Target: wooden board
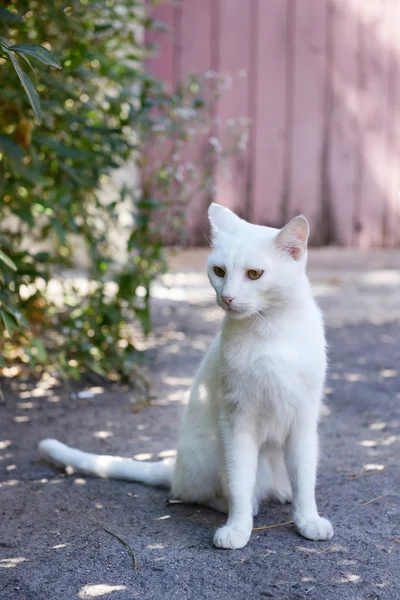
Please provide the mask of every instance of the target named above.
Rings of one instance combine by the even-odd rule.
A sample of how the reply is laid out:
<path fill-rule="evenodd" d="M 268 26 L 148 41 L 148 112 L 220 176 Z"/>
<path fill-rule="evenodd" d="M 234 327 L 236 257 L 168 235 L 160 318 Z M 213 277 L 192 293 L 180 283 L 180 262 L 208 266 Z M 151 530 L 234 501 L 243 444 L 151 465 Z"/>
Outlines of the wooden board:
<path fill-rule="evenodd" d="M 252 5 L 254 29 L 250 42 L 252 47 L 252 59 L 254 66 L 253 76 L 249 78 L 251 105 L 252 133 L 254 137 L 251 141 L 252 181 L 251 191 L 252 197 L 252 218 L 255 222 L 278 227 L 282 225 L 282 209 L 285 191 L 284 185 L 286 153 L 290 152 L 289 127 L 286 117 L 287 105 L 290 100 L 290 90 L 287 86 L 288 81 L 288 54 L 292 51 L 288 43 L 288 32 L 291 0 L 270 0 L 266 2 L 262 0 Z"/>
<path fill-rule="evenodd" d="M 332 62 L 326 66 L 332 70 L 330 79 L 332 99 L 329 132 L 328 168 L 329 190 L 335 237 L 335 242 L 347 246 L 354 243 L 354 232 L 358 227 L 357 202 L 359 195 L 359 167 L 360 139 L 358 77 L 358 49 L 357 42 L 358 10 L 361 0 L 335 0 L 329 24 L 331 28 L 332 42 Z"/>
<path fill-rule="evenodd" d="M 325 123 L 326 95 L 326 47 L 327 25 L 327 0 L 303 0 L 297 2 L 294 21 L 294 69 L 293 78 L 292 156 L 290 180 L 290 192 L 288 200 L 288 217 L 291 218 L 303 212 L 311 224 L 311 235 L 317 239 L 320 235 L 318 228 L 320 224 L 323 183 L 322 177 Z"/>
<path fill-rule="evenodd" d="M 232 127 L 231 120 L 250 119 L 249 75 L 250 57 L 250 25 L 252 2 L 243 2 L 243 0 L 219 0 L 219 30 L 217 51 L 218 55 L 218 72 L 227 78 L 227 86 L 221 95 L 217 110 L 218 127 L 217 125 L 218 138 L 229 146 L 228 131 Z M 216 179 L 217 187 L 215 200 L 237 212 L 244 217 L 249 217 L 250 198 L 248 193 L 249 177 L 249 151 L 248 149 L 223 162 L 223 167 L 218 170 Z M 240 31 L 241 35 L 232 35 Z"/>

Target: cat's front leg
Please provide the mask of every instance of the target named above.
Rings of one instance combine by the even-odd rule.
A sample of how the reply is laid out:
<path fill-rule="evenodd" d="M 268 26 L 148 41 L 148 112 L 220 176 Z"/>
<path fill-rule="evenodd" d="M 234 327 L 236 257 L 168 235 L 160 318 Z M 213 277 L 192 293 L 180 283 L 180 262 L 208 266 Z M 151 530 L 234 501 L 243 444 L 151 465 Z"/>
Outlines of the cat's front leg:
<path fill-rule="evenodd" d="M 258 447 L 255 434 L 252 427 L 247 423 L 238 419 L 236 421 L 232 415 L 222 421 L 222 430 L 229 501 L 229 515 L 226 525 L 218 529 L 214 536 L 214 545 L 219 548 L 236 549 L 244 547 L 250 539 L 253 523 L 253 495 L 255 486 L 258 457 Z"/>
<path fill-rule="evenodd" d="M 298 532 L 304 537 L 311 540 L 329 540 L 333 535 L 333 529 L 331 523 L 326 519 L 319 516 L 316 505 L 315 494 L 318 446 L 317 431 L 317 407 L 310 407 L 300 409 L 289 435 L 285 449 L 285 458 L 293 493 L 293 517 Z"/>

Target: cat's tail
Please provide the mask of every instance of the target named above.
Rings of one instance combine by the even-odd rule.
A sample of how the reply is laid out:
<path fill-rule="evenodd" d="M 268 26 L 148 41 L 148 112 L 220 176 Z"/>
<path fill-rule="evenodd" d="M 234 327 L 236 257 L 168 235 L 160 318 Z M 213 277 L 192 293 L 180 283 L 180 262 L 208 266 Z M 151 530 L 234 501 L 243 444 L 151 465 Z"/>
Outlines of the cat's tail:
<path fill-rule="evenodd" d="M 158 462 L 145 462 L 106 455 L 98 455 L 78 450 L 70 447 L 54 439 L 45 439 L 39 443 L 39 451 L 42 457 L 44 457 L 59 465 L 66 467 L 71 467 L 83 473 L 93 475 L 104 478 L 118 479 L 141 482 L 149 485 L 167 487 L 170 485 L 175 463 L 175 459 L 171 458 Z"/>

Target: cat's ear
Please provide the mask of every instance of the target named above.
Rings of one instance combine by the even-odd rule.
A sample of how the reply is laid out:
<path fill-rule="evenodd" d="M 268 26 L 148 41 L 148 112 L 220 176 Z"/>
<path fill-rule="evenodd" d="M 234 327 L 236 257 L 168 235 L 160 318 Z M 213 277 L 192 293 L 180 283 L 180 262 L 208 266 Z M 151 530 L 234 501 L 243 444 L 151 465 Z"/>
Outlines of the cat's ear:
<path fill-rule="evenodd" d="M 296 260 L 302 259 L 307 249 L 307 245 L 309 234 L 309 225 L 307 219 L 303 216 L 297 216 L 288 223 L 276 236 L 274 241 L 276 246 L 280 249 L 286 252 Z"/>
<path fill-rule="evenodd" d="M 227 208 L 217 203 L 211 203 L 208 210 L 208 215 L 212 230 L 213 235 L 218 234 L 218 232 L 229 234 L 234 234 L 244 222 L 237 215 Z"/>

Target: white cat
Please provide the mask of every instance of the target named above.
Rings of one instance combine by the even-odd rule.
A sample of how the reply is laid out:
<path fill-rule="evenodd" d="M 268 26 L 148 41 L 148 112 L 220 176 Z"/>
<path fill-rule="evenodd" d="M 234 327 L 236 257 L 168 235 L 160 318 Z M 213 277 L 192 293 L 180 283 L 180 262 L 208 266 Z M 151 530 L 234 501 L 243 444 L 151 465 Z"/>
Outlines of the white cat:
<path fill-rule="evenodd" d="M 318 515 L 315 498 L 315 488 L 318 450 L 317 425 L 326 369 L 324 329 L 321 314 L 313 298 L 305 271 L 309 228 L 306 218 L 298 216 L 281 230 L 250 224 L 219 204 L 212 204 L 209 209 L 213 243 L 208 262 L 208 276 L 215 290 L 218 304 L 226 313 L 221 333 L 214 340 L 201 365 L 194 383 L 179 435 L 176 460 L 148 463 L 82 452 L 50 439 L 40 442 L 40 453 L 63 465 L 70 465 L 83 472 L 105 477 L 139 481 L 147 484 L 171 486 L 172 498 L 191 503 L 199 503 L 229 514 L 227 523 L 216 531 L 213 542 L 217 548 L 243 548 L 250 539 L 253 522 L 261 501 L 273 497 L 283 502 L 293 500 L 293 518 L 299 534 L 311 540 L 328 540 L 334 535 L 330 522 Z"/>

